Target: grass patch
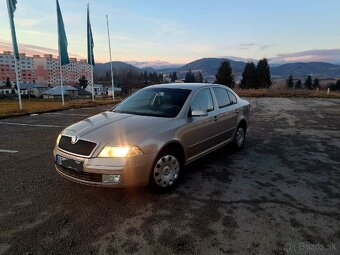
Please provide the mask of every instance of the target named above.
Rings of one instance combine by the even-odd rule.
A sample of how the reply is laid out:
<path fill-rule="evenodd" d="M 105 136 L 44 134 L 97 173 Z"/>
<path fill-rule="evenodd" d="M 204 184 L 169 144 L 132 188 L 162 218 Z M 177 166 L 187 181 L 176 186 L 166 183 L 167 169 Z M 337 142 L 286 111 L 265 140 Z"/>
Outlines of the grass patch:
<path fill-rule="evenodd" d="M 318 90 L 320 91 L 314 90 L 298 89 L 294 90 L 284 89 L 235 89 L 235 92 L 241 97 L 292 97 L 313 98 L 340 98 L 340 93 L 338 92 L 330 92 L 328 95 L 327 91 L 323 90 Z"/>
<path fill-rule="evenodd" d="M 29 100 L 27 99 L 22 100 L 23 110 L 19 111 L 19 105 L 18 100 L 0 100 L 0 118 L 8 117 L 17 116 L 35 113 L 40 113 L 60 110 L 64 110 L 73 108 L 92 107 L 99 105 L 113 105 L 120 102 L 121 98 L 114 101 L 110 98 L 106 99 L 98 99 L 94 102 L 87 100 L 73 100 L 65 101 L 65 106 L 62 105 L 61 101 L 55 101 L 40 99 Z"/>

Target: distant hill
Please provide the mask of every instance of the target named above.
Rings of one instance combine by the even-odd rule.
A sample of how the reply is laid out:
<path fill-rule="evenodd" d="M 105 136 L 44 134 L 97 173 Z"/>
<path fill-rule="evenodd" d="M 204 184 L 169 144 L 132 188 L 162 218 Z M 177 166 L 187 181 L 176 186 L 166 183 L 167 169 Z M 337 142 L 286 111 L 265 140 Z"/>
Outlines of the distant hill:
<path fill-rule="evenodd" d="M 150 70 L 169 69 L 177 68 L 183 65 L 179 64 L 173 64 L 163 61 L 145 61 L 141 62 L 135 61 L 126 62 L 143 70 L 146 69 Z"/>
<path fill-rule="evenodd" d="M 246 64 L 245 62 L 222 58 L 202 58 L 179 67 L 167 67 L 160 69 L 152 67 L 147 67 L 147 62 L 140 62 L 143 64 L 138 64 L 142 69 L 135 66 L 124 62 L 116 61 L 113 62 L 113 66 L 114 72 L 119 72 L 131 70 L 137 72 L 144 72 L 144 70 L 150 72 L 169 73 L 175 71 L 179 73 L 179 77 L 183 78 L 185 72 L 190 69 L 193 71 L 201 71 L 204 77 L 209 80 L 213 79 L 222 61 L 227 59 L 230 63 L 232 68 L 237 75 L 236 76 L 240 77 Z M 308 75 L 311 75 L 319 77 L 325 77 L 329 78 L 340 77 L 340 65 L 338 65 L 322 62 L 310 62 L 308 63 L 296 62 L 281 65 L 275 64 L 271 65 L 271 72 L 272 76 L 283 77 L 287 77 L 292 74 L 295 77 L 304 77 Z M 104 76 L 107 71 L 110 71 L 110 63 L 103 64 L 96 64 L 94 71 L 96 75 Z"/>
<path fill-rule="evenodd" d="M 220 58 L 203 58 L 189 63 L 181 67 L 176 69 L 178 71 L 188 71 L 189 69 L 194 70 L 200 70 L 203 74 L 204 75 L 215 75 L 222 61 L 227 60 L 230 62 L 232 68 L 235 72 L 240 73 L 242 72 L 244 68 L 246 63 L 242 61 L 235 61 L 230 59 Z"/>
<path fill-rule="evenodd" d="M 307 63 L 298 62 L 294 63 L 290 63 L 271 68 L 271 74 L 274 76 L 286 77 L 290 75 L 292 75 L 296 77 L 303 77 L 309 75 L 324 77 L 340 77 L 340 66 L 328 63 L 322 62 L 311 62 Z"/>
<path fill-rule="evenodd" d="M 114 61 L 112 62 L 113 66 L 113 70 L 114 74 L 116 71 L 117 73 L 130 70 L 134 72 L 142 72 L 142 70 L 130 64 L 128 64 L 124 62 L 116 61 Z M 109 71 L 110 71 L 110 62 L 106 63 L 100 63 L 95 65 L 94 69 L 94 73 L 98 76 L 105 76 L 106 72 Z"/>

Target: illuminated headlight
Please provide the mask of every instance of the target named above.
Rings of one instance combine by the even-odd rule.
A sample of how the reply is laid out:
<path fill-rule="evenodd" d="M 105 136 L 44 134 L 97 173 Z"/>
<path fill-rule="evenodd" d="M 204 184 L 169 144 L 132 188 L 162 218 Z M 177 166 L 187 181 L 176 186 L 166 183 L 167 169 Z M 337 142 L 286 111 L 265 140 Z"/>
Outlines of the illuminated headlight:
<path fill-rule="evenodd" d="M 114 146 L 105 146 L 101 152 L 100 153 L 98 157 L 107 158 L 113 157 L 111 158 L 118 157 L 131 157 L 143 155 L 143 153 L 139 147 L 135 146 L 114 147 L 112 147 Z"/>
<path fill-rule="evenodd" d="M 59 134 L 56 141 L 56 145 L 57 147 L 59 143 L 62 135 L 60 134 Z"/>

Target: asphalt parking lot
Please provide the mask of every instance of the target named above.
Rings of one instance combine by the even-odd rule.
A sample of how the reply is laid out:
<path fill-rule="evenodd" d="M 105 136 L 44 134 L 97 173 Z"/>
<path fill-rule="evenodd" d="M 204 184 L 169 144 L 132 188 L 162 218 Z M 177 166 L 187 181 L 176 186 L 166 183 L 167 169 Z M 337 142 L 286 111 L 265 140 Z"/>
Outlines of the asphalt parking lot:
<path fill-rule="evenodd" d="M 85 186 L 71 182 L 61 177 L 54 171 L 52 151 L 57 135 L 64 127 L 108 108 L 104 106 L 5 119 L 0 120 L 0 254 L 220 254 L 340 254 L 340 100 L 324 99 L 309 99 L 268 98 L 264 99 L 249 99 L 252 105 L 252 125 L 248 132 L 246 145 L 241 152 L 235 153 L 227 146 L 185 167 L 185 179 L 175 191 L 165 194 L 155 194 L 147 188 L 121 189 L 107 189 Z"/>

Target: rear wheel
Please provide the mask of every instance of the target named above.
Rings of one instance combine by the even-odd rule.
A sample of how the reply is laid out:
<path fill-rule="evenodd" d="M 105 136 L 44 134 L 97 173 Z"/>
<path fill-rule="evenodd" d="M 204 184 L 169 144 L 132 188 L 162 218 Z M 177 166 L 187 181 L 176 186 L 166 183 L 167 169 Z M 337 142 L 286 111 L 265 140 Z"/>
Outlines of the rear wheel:
<path fill-rule="evenodd" d="M 162 191 L 167 191 L 175 187 L 179 180 L 181 168 L 181 159 L 180 155 L 177 151 L 173 150 L 166 150 L 161 153 L 156 159 L 151 172 L 150 181 L 151 186 L 157 190 Z"/>
<path fill-rule="evenodd" d="M 241 125 L 237 128 L 233 144 L 234 148 L 238 151 L 242 149 L 244 145 L 245 141 L 245 135 L 246 131 L 244 127 L 244 126 Z"/>

